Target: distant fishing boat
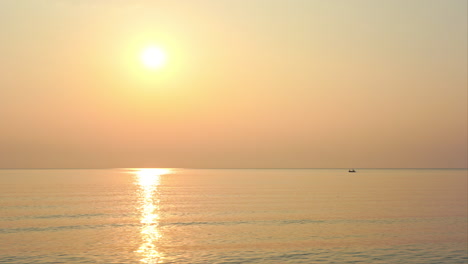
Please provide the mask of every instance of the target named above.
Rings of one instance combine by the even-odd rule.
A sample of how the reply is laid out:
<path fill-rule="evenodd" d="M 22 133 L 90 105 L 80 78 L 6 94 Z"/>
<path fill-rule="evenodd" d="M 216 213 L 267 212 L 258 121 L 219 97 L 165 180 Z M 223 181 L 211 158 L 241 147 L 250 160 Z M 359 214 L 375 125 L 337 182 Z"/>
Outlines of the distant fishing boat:
<path fill-rule="evenodd" d="M 353 173 L 357 172 L 353 169 L 348 170 L 349 173 Z"/>

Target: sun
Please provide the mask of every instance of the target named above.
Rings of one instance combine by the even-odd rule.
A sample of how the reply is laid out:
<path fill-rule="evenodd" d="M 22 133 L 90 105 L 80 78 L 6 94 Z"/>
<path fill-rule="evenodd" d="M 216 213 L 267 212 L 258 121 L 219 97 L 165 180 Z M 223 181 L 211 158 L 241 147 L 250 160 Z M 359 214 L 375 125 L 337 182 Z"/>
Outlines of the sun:
<path fill-rule="evenodd" d="M 154 46 L 151 46 L 144 49 L 141 54 L 141 61 L 145 67 L 149 68 L 150 69 L 158 69 L 164 67 L 167 61 L 167 56 L 166 52 L 162 49 L 158 47 Z"/>

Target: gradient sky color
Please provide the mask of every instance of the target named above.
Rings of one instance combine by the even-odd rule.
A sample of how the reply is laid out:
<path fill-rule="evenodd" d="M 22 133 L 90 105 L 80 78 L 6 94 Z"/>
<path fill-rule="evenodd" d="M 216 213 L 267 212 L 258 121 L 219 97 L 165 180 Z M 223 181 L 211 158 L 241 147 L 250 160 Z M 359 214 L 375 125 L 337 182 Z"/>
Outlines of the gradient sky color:
<path fill-rule="evenodd" d="M 130 1 L 52 0 L 46 1 L 6 0 L 0 3 L 0 168 L 79 168 L 146 167 L 245 168 L 362 168 L 466 168 L 468 160 L 467 119 L 467 0 L 322 0 L 258 0 Z M 167 62 L 164 68 L 153 70 L 145 68 L 138 59 L 148 45 L 155 45 L 167 51 Z"/>

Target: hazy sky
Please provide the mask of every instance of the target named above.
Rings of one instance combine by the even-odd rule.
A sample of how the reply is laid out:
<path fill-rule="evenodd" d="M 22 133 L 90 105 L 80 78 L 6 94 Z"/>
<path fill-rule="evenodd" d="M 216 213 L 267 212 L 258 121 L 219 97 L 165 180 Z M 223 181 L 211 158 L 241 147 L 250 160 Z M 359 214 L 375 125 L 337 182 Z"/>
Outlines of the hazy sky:
<path fill-rule="evenodd" d="M 0 168 L 85 167 L 322 167 L 467 167 L 467 0 L 168 0 L 164 1 L 46 0 L 2 0 L 0 7 Z M 165 49 L 168 59 L 165 67 L 157 70 L 145 68 L 138 57 L 150 45 Z"/>

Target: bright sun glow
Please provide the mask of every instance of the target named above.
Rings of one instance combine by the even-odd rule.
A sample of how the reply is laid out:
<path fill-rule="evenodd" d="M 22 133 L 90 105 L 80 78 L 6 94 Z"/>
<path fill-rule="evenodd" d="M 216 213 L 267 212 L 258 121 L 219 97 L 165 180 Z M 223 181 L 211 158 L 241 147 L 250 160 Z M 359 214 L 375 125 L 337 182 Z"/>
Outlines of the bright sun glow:
<path fill-rule="evenodd" d="M 143 64 L 147 67 L 151 69 L 157 69 L 162 67 L 166 64 L 167 58 L 165 51 L 158 47 L 152 46 L 151 47 L 147 47 L 141 54 L 141 60 Z"/>

